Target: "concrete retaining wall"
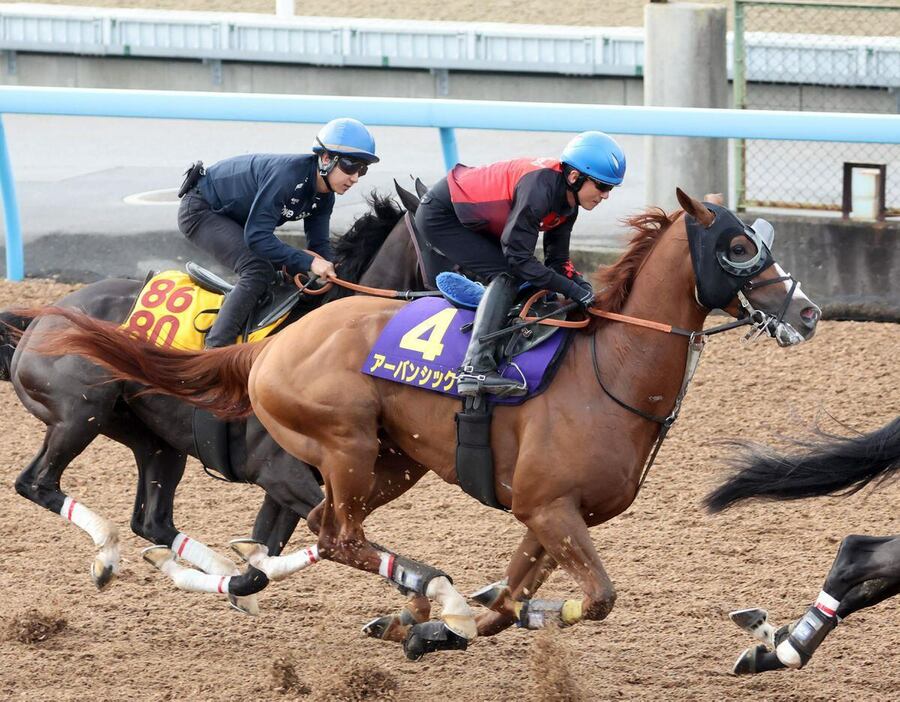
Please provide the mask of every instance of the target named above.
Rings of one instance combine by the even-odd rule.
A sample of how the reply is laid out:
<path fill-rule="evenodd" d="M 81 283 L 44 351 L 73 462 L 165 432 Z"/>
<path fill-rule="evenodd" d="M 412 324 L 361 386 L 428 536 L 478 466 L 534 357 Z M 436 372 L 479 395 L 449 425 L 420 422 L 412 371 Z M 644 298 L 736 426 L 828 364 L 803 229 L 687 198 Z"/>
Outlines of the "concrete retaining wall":
<path fill-rule="evenodd" d="M 558 76 L 530 74 L 497 74 L 455 71 L 433 73 L 427 70 L 304 66 L 277 64 L 139 58 L 74 56 L 17 52 L 0 52 L 0 85 L 20 85 L 101 88 L 183 90 L 285 94 L 309 94 L 388 97 L 484 99 L 629 105 L 644 105 L 642 78 Z M 900 90 L 857 88 L 834 88 L 804 85 L 753 85 L 749 95 L 749 108 L 758 97 L 758 105 L 773 109 L 826 110 L 835 104 L 852 105 L 863 112 L 890 113 L 900 111 Z"/>

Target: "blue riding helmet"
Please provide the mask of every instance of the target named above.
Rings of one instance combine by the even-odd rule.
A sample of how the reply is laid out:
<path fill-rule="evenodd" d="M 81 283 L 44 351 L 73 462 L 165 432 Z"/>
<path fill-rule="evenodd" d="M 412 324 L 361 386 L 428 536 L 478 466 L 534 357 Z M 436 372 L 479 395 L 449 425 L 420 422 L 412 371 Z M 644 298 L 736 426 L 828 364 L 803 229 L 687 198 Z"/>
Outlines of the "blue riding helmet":
<path fill-rule="evenodd" d="M 561 162 L 573 168 L 584 175 L 615 187 L 623 182 L 626 170 L 626 160 L 624 152 L 613 138 L 600 131 L 588 131 L 580 134 L 571 140 L 564 149 L 560 158 Z"/>
<path fill-rule="evenodd" d="M 358 120 L 351 118 L 338 118 L 329 122 L 321 128 L 312 147 L 312 151 L 317 154 L 327 152 L 346 156 L 370 164 L 380 161 L 375 152 L 375 140 L 367 128 Z"/>

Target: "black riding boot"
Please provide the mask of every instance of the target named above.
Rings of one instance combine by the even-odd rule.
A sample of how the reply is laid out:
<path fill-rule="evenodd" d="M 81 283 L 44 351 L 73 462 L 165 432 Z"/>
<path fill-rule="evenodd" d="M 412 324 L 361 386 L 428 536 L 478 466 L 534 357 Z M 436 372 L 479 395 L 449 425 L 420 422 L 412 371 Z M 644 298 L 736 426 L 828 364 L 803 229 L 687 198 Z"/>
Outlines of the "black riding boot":
<path fill-rule="evenodd" d="M 473 325 L 471 338 L 457 383 L 457 391 L 464 396 L 472 396 L 483 392 L 504 396 L 525 394 L 526 388 L 519 382 L 502 377 L 497 370 L 497 359 L 495 358 L 496 340 L 481 342 L 480 337 L 500 329 L 506 319 L 517 292 L 517 285 L 513 278 L 507 274 L 501 274 L 492 280 L 485 291 L 477 310 Z"/>
<path fill-rule="evenodd" d="M 245 325 L 257 302 L 267 288 L 267 282 L 251 279 L 245 281 L 242 277 L 226 296 L 213 324 L 206 336 L 205 343 L 205 348 L 216 348 L 235 344 Z"/>

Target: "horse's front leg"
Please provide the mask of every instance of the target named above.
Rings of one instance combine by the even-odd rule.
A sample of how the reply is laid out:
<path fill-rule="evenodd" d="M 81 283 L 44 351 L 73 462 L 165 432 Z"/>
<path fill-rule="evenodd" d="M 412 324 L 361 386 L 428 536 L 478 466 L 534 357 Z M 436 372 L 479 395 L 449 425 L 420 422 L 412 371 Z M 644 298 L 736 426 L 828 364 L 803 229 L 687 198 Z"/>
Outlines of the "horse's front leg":
<path fill-rule="evenodd" d="M 472 595 L 473 599 L 488 607 L 491 611 L 480 613 L 476 618 L 479 636 L 492 636 L 519 622 L 524 600 L 530 599 L 556 567 L 556 562 L 549 555 L 534 534 L 529 529 L 523 538 L 515 552 L 507 570 L 506 580 L 486 587 Z"/>
<path fill-rule="evenodd" d="M 568 497 L 561 497 L 551 502 L 527 507 L 514 505 L 514 513 L 535 535 L 551 558 L 569 574 L 580 586 L 584 594 L 581 600 L 554 601 L 533 599 L 523 603 L 518 615 L 520 625 L 535 629 L 551 624 L 567 626 L 584 620 L 604 620 L 613 608 L 616 598 L 616 592 L 590 537 L 587 525 L 574 501 Z"/>

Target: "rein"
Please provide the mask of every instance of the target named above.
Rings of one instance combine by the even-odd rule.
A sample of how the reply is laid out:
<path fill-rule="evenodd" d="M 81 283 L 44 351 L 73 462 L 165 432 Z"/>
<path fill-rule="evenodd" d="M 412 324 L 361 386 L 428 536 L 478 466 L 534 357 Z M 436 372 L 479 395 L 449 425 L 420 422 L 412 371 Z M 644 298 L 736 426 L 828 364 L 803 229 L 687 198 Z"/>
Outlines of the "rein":
<path fill-rule="evenodd" d="M 307 281 L 303 283 L 304 274 L 298 272 L 293 279 L 300 292 L 312 296 L 321 296 L 331 290 L 334 284 L 355 292 L 372 296 L 409 301 L 424 297 L 433 297 L 442 295 L 441 291 L 418 291 L 408 290 L 402 291 L 371 287 L 343 280 L 337 277 L 329 277 L 325 283 L 319 287 L 310 287 L 318 281 L 318 276 L 309 276 Z"/>

